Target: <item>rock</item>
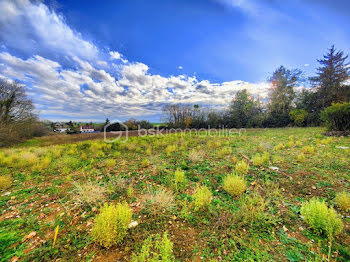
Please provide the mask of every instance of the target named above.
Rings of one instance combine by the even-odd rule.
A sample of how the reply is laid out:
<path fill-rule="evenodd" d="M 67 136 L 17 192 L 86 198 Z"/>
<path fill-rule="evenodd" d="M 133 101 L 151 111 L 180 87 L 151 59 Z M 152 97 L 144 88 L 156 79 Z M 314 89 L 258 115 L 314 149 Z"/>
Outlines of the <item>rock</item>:
<path fill-rule="evenodd" d="M 270 166 L 269 169 L 276 171 L 280 170 L 279 169 L 278 167 Z"/>
<path fill-rule="evenodd" d="M 136 221 L 132 221 L 129 225 L 128 227 L 131 228 L 133 228 L 137 226 L 138 224 L 138 222 Z"/>
<path fill-rule="evenodd" d="M 345 146 L 336 146 L 336 148 L 341 149 L 349 149 L 349 147 Z"/>
<path fill-rule="evenodd" d="M 312 189 L 316 190 L 316 187 L 314 186 L 312 186 Z"/>
<path fill-rule="evenodd" d="M 7 196 L 11 194 L 11 192 L 6 192 L 2 195 L 5 196 Z"/>

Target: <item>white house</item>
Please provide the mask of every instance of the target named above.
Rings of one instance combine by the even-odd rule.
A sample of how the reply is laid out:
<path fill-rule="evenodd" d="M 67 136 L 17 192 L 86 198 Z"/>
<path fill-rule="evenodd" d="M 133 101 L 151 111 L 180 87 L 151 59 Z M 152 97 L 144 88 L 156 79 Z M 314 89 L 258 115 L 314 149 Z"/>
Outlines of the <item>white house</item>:
<path fill-rule="evenodd" d="M 94 125 L 83 125 L 81 126 L 80 127 L 80 132 L 83 133 L 90 133 L 95 132 L 95 130 L 93 126 Z"/>

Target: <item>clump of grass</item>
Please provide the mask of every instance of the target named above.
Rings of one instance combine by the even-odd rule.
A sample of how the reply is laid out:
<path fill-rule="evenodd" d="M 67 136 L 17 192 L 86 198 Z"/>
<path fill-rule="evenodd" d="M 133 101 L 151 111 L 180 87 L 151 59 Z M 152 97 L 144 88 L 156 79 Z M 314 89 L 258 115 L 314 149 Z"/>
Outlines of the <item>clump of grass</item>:
<path fill-rule="evenodd" d="M 137 253 L 133 253 L 131 261 L 134 262 L 147 262 L 166 261 L 168 262 L 175 261 L 175 258 L 173 254 L 173 243 L 168 239 L 167 232 L 165 232 L 162 237 L 158 234 L 154 237 L 154 240 L 151 235 L 145 240 L 142 246 L 140 251 Z"/>
<path fill-rule="evenodd" d="M 193 195 L 194 203 L 195 210 L 204 210 L 208 208 L 211 202 L 212 198 L 213 198 L 212 193 L 207 186 L 202 186 L 198 187 Z"/>
<path fill-rule="evenodd" d="M 298 155 L 297 156 L 297 161 L 301 163 L 305 163 L 306 162 L 306 158 L 304 154 L 302 153 Z"/>
<path fill-rule="evenodd" d="M 106 159 L 105 161 L 105 165 L 107 168 L 111 168 L 115 166 L 116 166 L 116 160 L 112 159 Z"/>
<path fill-rule="evenodd" d="M 232 153 L 232 148 L 228 147 L 223 147 L 222 149 L 217 152 L 217 156 L 220 158 L 222 158 Z"/>
<path fill-rule="evenodd" d="M 310 227 L 314 229 L 316 233 L 322 233 L 326 234 L 329 239 L 341 232 L 343 227 L 343 224 L 341 219 L 333 208 L 328 208 L 325 202 L 319 200 L 313 197 L 310 201 L 303 203 L 300 211 L 303 219 Z"/>
<path fill-rule="evenodd" d="M 134 190 L 132 186 L 130 185 L 129 184 L 127 191 L 127 195 L 130 199 L 131 198 L 134 196 Z"/>
<path fill-rule="evenodd" d="M 127 185 L 125 179 L 118 175 L 109 175 L 109 179 L 108 188 L 109 193 L 120 193 L 126 190 Z"/>
<path fill-rule="evenodd" d="M 243 177 L 234 174 L 230 174 L 223 179 L 223 187 L 225 191 L 226 191 L 233 196 L 239 196 L 245 192 L 246 188 L 246 183 Z"/>
<path fill-rule="evenodd" d="M 187 185 L 188 181 L 186 177 L 184 172 L 182 170 L 178 169 L 177 169 L 174 174 L 174 184 L 175 190 L 182 191 L 185 187 Z"/>
<path fill-rule="evenodd" d="M 9 178 L 11 177 L 5 176 L 0 176 L 0 190 L 6 189 L 10 187 L 12 183 L 11 179 Z"/>
<path fill-rule="evenodd" d="M 280 143 L 274 147 L 274 151 L 275 149 L 276 151 L 284 149 L 286 147 L 281 143 Z"/>
<path fill-rule="evenodd" d="M 88 182 L 84 184 L 76 184 L 75 186 L 73 199 L 75 203 L 82 205 L 86 204 L 89 205 L 96 204 L 100 201 L 101 201 L 105 200 L 106 194 L 109 190 L 105 187 L 93 182 Z"/>
<path fill-rule="evenodd" d="M 235 167 L 236 172 L 240 175 L 244 175 L 248 173 L 249 169 L 249 164 L 242 160 L 242 161 L 237 162 L 236 166 Z"/>
<path fill-rule="evenodd" d="M 306 154 L 313 154 L 315 151 L 314 147 L 310 146 L 306 146 L 302 147 L 302 152 Z"/>
<path fill-rule="evenodd" d="M 301 141 L 296 141 L 295 144 L 295 146 L 299 147 L 303 145 L 302 144 Z"/>
<path fill-rule="evenodd" d="M 333 142 L 333 139 L 330 137 L 328 137 L 328 138 L 320 140 L 320 143 L 325 145 L 329 144 Z"/>
<path fill-rule="evenodd" d="M 145 206 L 146 206 L 148 211 L 153 215 L 159 215 L 162 213 L 167 213 L 171 211 L 175 206 L 175 202 L 173 193 L 170 191 L 162 188 L 152 192 L 148 194 L 144 197 Z"/>
<path fill-rule="evenodd" d="M 266 162 L 264 163 L 269 162 L 270 158 L 270 156 L 269 152 L 265 151 L 266 152 L 263 152 L 262 158 L 263 162 Z"/>
<path fill-rule="evenodd" d="M 285 148 L 290 148 L 294 146 L 294 141 L 291 140 L 289 141 L 285 144 Z"/>
<path fill-rule="evenodd" d="M 39 162 L 39 160 L 36 154 L 30 152 L 27 152 L 20 154 L 19 158 L 17 162 L 17 167 L 30 167 Z"/>
<path fill-rule="evenodd" d="M 346 212 L 350 210 L 350 193 L 346 192 L 342 192 L 338 194 L 337 195 L 335 199 L 336 204 L 341 210 Z"/>
<path fill-rule="evenodd" d="M 232 163 L 235 164 L 237 163 L 237 157 L 235 156 L 234 155 L 231 159 Z"/>
<path fill-rule="evenodd" d="M 143 168 L 148 167 L 150 164 L 150 162 L 148 158 L 146 158 L 142 160 L 141 165 Z"/>
<path fill-rule="evenodd" d="M 252 162 L 254 166 L 262 166 L 264 162 L 263 157 L 259 154 L 255 154 L 252 158 Z"/>
<path fill-rule="evenodd" d="M 147 150 L 145 152 L 146 155 L 150 156 L 152 153 L 152 152 L 151 148 L 147 148 Z"/>
<path fill-rule="evenodd" d="M 177 148 L 177 146 L 175 145 L 168 145 L 165 150 L 167 155 L 167 156 L 171 156 L 173 152 L 175 152 Z"/>
<path fill-rule="evenodd" d="M 237 223 L 243 226 L 248 226 L 259 230 L 263 230 L 268 228 L 269 226 L 273 225 L 277 222 L 278 218 L 271 214 L 268 210 L 269 205 L 269 201 L 266 201 L 262 196 L 255 192 L 252 196 L 248 195 L 241 199 L 241 207 L 239 211 L 236 216 Z"/>
<path fill-rule="evenodd" d="M 188 157 L 188 159 L 192 161 L 192 162 L 196 162 L 200 161 L 203 157 L 204 155 L 204 151 L 199 149 L 199 150 L 192 149 L 189 154 Z"/>
<path fill-rule="evenodd" d="M 95 219 L 95 223 L 92 229 L 91 234 L 94 241 L 103 246 L 107 248 L 119 243 L 123 240 L 126 235 L 128 227 L 131 221 L 132 215 L 132 211 L 126 203 L 119 203 L 116 205 L 109 205 L 105 204 L 101 209 L 100 212 Z"/>

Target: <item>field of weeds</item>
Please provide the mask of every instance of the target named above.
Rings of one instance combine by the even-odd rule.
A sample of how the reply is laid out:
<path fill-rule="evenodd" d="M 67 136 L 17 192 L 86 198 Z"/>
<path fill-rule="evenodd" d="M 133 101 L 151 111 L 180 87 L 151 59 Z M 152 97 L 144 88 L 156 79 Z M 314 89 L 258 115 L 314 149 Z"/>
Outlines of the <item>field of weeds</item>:
<path fill-rule="evenodd" d="M 172 134 L 164 136 L 131 137 L 126 141 L 111 143 L 96 140 L 60 145 L 28 146 L 4 149 L 0 153 L 0 261 L 328 261 L 350 261 L 350 139 L 345 137 L 324 137 L 322 128 L 288 128 L 284 129 L 259 129 L 229 136 L 210 136 L 189 134 Z"/>

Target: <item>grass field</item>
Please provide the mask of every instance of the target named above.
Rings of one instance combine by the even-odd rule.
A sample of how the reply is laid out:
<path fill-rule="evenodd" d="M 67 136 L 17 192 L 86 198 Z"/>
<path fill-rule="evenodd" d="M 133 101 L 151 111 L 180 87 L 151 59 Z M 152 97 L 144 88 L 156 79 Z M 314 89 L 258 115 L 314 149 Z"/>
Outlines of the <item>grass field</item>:
<path fill-rule="evenodd" d="M 0 151 L 0 208 L 0 261 L 52 261 L 143 261 L 159 261 L 143 259 L 148 253 L 155 258 L 162 258 L 166 261 L 220 261 L 326 261 L 329 254 L 332 261 L 350 261 L 350 210 L 342 209 L 336 197 L 340 192 L 350 192 L 350 139 L 343 137 L 327 138 L 321 134 L 325 131 L 320 128 L 288 128 L 284 129 L 259 129 L 229 136 L 211 136 L 188 134 L 174 134 L 150 137 L 131 137 L 125 142 L 120 141 L 110 144 L 97 140 L 51 146 L 46 140 L 45 146 L 38 142 Z M 305 220 L 300 211 L 302 206 L 314 197 L 325 201 L 328 206 L 333 206 L 343 226 L 340 233 L 329 235 L 327 230 L 318 230 Z M 103 233 L 97 226 L 104 203 L 126 203 L 132 212 L 131 219 L 126 219 L 128 226 L 120 230 L 124 233 L 116 244 L 112 230 Z M 111 234 L 111 245 L 100 241 L 96 234 L 102 232 L 102 236 Z M 236 178 L 229 188 L 226 177 Z"/>

